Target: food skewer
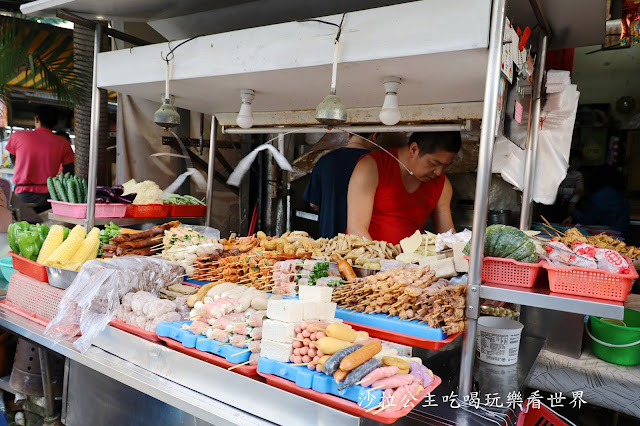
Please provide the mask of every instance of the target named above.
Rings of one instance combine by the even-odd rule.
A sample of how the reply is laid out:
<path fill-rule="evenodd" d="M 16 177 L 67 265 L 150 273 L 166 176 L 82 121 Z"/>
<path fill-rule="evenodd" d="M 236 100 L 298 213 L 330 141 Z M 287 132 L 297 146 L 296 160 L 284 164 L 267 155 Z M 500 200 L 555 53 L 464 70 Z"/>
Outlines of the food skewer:
<path fill-rule="evenodd" d="M 230 356 L 230 357 L 234 357 L 238 355 L 246 353 L 251 351 L 251 349 L 246 349 L 246 350 L 236 353 Z"/>
<path fill-rule="evenodd" d="M 228 368 L 228 371 L 230 371 L 234 369 L 243 365 L 249 364 L 252 361 L 250 360 L 240 363 Z"/>
<path fill-rule="evenodd" d="M 365 413 L 368 413 L 379 408 L 385 407 L 384 406 L 384 402 L 378 405 L 373 407 L 366 410 L 365 409 Z"/>

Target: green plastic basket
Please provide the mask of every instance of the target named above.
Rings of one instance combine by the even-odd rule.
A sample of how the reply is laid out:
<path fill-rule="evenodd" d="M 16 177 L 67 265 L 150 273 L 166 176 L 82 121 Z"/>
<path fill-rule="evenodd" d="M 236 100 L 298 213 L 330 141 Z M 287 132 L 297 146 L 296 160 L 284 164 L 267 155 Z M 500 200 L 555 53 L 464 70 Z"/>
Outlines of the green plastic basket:
<path fill-rule="evenodd" d="M 586 330 L 592 341 L 593 352 L 598 358 L 611 363 L 619 365 L 632 366 L 640 364 L 640 312 L 625 308 L 623 320 L 626 326 L 613 324 L 602 320 L 602 318 L 590 316 L 591 331 L 587 326 Z"/>

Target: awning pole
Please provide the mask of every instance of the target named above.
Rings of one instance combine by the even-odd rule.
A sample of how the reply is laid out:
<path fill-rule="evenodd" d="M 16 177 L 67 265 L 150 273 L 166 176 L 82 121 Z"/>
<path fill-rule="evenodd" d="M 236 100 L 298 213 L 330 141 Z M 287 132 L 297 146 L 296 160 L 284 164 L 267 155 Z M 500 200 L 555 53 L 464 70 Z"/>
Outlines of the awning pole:
<path fill-rule="evenodd" d="M 212 223 L 213 203 L 214 170 L 216 142 L 216 136 L 217 122 L 216 117 L 212 115 L 210 141 L 208 170 L 207 179 L 206 202 L 206 226 L 210 227 Z"/>
<path fill-rule="evenodd" d="M 101 24 L 96 24 L 95 29 L 92 90 L 91 118 L 90 129 L 89 165 L 88 170 L 87 217 L 85 223 L 86 229 L 88 233 L 95 225 L 95 211 L 97 178 L 99 138 L 100 128 L 100 91 L 97 85 L 98 59 L 102 44 L 103 28 Z"/>

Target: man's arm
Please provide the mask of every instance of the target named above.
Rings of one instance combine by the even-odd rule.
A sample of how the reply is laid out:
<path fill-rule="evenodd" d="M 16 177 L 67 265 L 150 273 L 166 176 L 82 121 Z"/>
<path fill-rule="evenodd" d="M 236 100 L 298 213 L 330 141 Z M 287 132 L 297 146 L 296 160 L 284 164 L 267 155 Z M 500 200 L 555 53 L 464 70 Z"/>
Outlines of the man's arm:
<path fill-rule="evenodd" d="M 372 239 L 368 231 L 371 219 L 375 195 L 378 183 L 378 172 L 375 160 L 369 157 L 364 157 L 357 164 L 351 177 L 348 190 L 348 206 L 347 215 L 348 233 Z"/>
<path fill-rule="evenodd" d="M 451 210 L 452 186 L 449 180 L 445 176 L 445 183 L 439 200 L 432 214 L 432 218 L 435 228 L 436 233 L 444 233 L 453 228 L 455 233 Z"/>
<path fill-rule="evenodd" d="M 72 162 L 68 164 L 63 164 L 63 168 L 62 172 L 65 173 L 69 172 L 69 173 L 73 175 L 74 173 L 74 163 Z"/>

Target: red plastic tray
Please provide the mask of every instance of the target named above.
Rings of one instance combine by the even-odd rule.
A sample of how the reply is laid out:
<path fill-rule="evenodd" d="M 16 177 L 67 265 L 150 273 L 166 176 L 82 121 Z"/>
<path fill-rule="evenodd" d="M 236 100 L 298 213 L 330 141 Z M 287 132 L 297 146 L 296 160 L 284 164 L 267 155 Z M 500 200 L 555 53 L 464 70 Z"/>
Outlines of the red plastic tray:
<path fill-rule="evenodd" d="M 355 331 L 365 331 L 369 333 L 370 337 L 376 338 L 408 346 L 417 347 L 432 350 L 439 350 L 455 340 L 462 333 L 458 333 L 450 336 L 444 340 L 432 340 L 420 338 L 404 334 L 394 332 L 378 328 L 351 322 L 345 320 L 344 323 L 350 325 Z"/>
<path fill-rule="evenodd" d="M 484 257 L 482 265 L 482 281 L 499 284 L 504 284 L 514 286 L 530 288 L 534 286 L 537 280 L 539 275 L 543 269 L 541 263 L 531 263 L 521 262 L 511 259 L 492 257 Z M 470 258 L 465 256 L 467 260 Z"/>
<path fill-rule="evenodd" d="M 143 339 L 154 343 L 158 343 L 162 344 L 163 342 L 156 334 L 155 332 L 150 332 L 123 322 L 114 318 L 110 323 L 110 325 L 116 328 L 129 333 L 137 336 Z"/>
<path fill-rule="evenodd" d="M 169 211 L 168 215 L 171 217 L 201 217 L 205 216 L 206 212 L 206 206 L 202 205 L 171 205 Z"/>
<path fill-rule="evenodd" d="M 9 250 L 9 254 L 13 257 L 13 268 L 19 272 L 20 272 L 43 283 L 48 283 L 48 278 L 47 271 L 45 266 L 26 258 L 19 255 Z"/>
<path fill-rule="evenodd" d="M 230 368 L 238 364 L 232 363 L 221 357 L 193 348 L 187 348 L 179 342 L 168 337 L 156 336 L 166 343 L 168 347 L 190 356 L 223 368 Z M 246 376 L 258 376 L 257 366 L 243 365 L 230 370 Z"/>
<path fill-rule="evenodd" d="M 634 280 L 639 277 L 632 261 L 629 260 L 630 270 L 628 274 L 620 274 L 610 273 L 602 270 L 578 267 L 557 267 L 550 264 L 546 261 L 542 261 L 543 267 L 547 270 L 549 277 L 549 288 L 551 292 L 624 302 L 630 293 Z"/>
<path fill-rule="evenodd" d="M 128 204 L 126 212 L 125 217 L 142 218 L 158 218 L 167 217 L 169 213 L 170 207 L 169 205 L 159 204 L 137 204 L 139 205 L 132 204 Z"/>
<path fill-rule="evenodd" d="M 384 424 L 391 424 L 395 422 L 400 418 L 405 416 L 414 408 L 409 406 L 399 411 L 392 413 L 386 413 L 384 410 L 377 414 L 373 413 L 378 410 L 368 411 L 353 402 L 333 395 L 320 393 L 311 389 L 307 389 L 299 387 L 295 383 L 277 376 L 262 373 L 258 372 L 258 374 L 266 379 L 267 384 L 331 407 L 355 416 L 368 418 Z M 418 405 L 430 393 L 441 384 L 441 380 L 438 376 L 434 376 L 434 380 L 432 384 L 425 389 L 421 394 L 417 396 L 417 400 L 411 400 L 411 403 Z"/>

